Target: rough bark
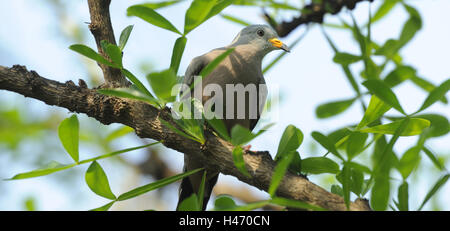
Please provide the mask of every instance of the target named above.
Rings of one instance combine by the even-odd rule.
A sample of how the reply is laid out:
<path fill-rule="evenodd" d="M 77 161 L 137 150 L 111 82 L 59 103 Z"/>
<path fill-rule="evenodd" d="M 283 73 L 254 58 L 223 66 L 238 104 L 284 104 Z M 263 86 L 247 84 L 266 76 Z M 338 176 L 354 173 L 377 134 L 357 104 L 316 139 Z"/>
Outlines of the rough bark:
<path fill-rule="evenodd" d="M 89 25 L 89 28 L 95 39 L 97 46 L 99 52 L 102 56 L 111 61 L 102 48 L 101 43 L 102 40 L 105 40 L 112 44 L 116 44 L 116 42 L 110 17 L 109 7 L 111 0 L 88 0 L 88 3 L 91 21 Z M 126 79 L 121 73 L 120 69 L 115 68 L 100 63 L 98 64 L 102 70 L 104 76 L 105 82 L 104 86 L 109 88 L 114 87 L 124 87 L 129 86 L 129 82 Z"/>
<path fill-rule="evenodd" d="M 224 174 L 231 175 L 246 183 L 262 190 L 267 191 L 270 185 L 275 163 L 268 152 L 246 153 L 244 158 L 250 177 L 243 175 L 235 166 L 232 159 L 232 145 L 206 131 L 207 142 L 203 145 L 179 135 L 160 123 L 159 117 L 174 124 L 169 109 L 159 110 L 148 104 L 138 101 L 102 95 L 95 90 L 87 88 L 85 83 L 81 79 L 78 86 L 71 81 L 62 83 L 41 77 L 34 71 L 29 71 L 23 66 L 16 65 L 11 68 L 0 66 L 0 89 L 11 91 L 39 100 L 47 104 L 65 108 L 73 112 L 86 114 L 104 124 L 119 123 L 132 127 L 140 138 L 149 138 L 160 141 L 167 147 L 189 155 L 195 155 L 204 165 L 207 169 L 212 168 Z M 288 173 L 284 177 L 277 191 L 277 195 L 288 198 L 302 201 L 331 210 L 346 210 L 344 199 L 337 195 L 331 193 L 309 181 L 303 177 Z M 350 210 L 371 210 L 366 200 L 358 200 L 350 204 Z"/>

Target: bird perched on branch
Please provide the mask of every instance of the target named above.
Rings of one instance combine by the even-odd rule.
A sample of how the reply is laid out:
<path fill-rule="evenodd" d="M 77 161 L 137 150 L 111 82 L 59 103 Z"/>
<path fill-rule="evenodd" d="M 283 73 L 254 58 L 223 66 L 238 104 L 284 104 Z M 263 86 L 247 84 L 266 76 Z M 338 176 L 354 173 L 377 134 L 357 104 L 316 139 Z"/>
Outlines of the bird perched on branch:
<path fill-rule="evenodd" d="M 267 90 L 262 72 L 262 61 L 265 56 L 272 51 L 280 49 L 289 52 L 288 47 L 279 40 L 276 32 L 270 27 L 266 25 L 250 25 L 241 30 L 230 45 L 220 48 L 215 49 L 192 60 L 186 71 L 183 83 L 191 86 L 194 81 L 194 77 L 199 75 L 203 69 L 213 60 L 231 48 L 234 50 L 225 58 L 221 61 L 215 69 L 203 78 L 200 86 L 203 89 L 200 101 L 204 104 L 213 97 L 222 96 L 222 105 L 214 105 L 216 113 L 222 109 L 221 114 L 219 118 L 223 120 L 229 134 L 234 126 L 238 124 L 250 130 L 254 129 L 259 118 L 266 100 Z M 183 179 L 180 188 L 178 207 L 182 201 L 198 191 L 203 176 L 203 172 L 199 172 Z M 214 185 L 217 181 L 219 172 L 208 170 L 207 171 L 202 209 L 205 210 Z M 184 164 L 184 172 L 203 167 L 192 155 L 185 155 Z M 205 89 L 212 86 L 214 90 L 214 95 L 204 93 Z M 231 86 L 232 91 L 226 89 Z M 241 84 L 241 87 L 235 87 Z M 217 91 L 221 91 L 219 95 Z M 234 97 L 237 93 L 238 97 Z"/>

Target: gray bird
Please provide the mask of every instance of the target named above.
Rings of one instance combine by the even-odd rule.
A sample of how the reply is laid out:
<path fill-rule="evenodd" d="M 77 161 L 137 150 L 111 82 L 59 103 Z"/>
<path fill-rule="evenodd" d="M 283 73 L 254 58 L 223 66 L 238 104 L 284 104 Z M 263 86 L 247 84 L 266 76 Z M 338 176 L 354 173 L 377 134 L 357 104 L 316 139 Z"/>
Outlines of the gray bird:
<path fill-rule="evenodd" d="M 289 52 L 288 47 L 279 40 L 276 32 L 270 27 L 266 25 L 250 25 L 241 30 L 230 45 L 220 48 L 215 49 L 203 55 L 197 57 L 192 60 L 186 71 L 183 83 L 189 86 L 193 83 L 195 76 L 198 76 L 204 67 L 217 57 L 230 48 L 234 48 L 233 52 L 224 59 L 209 75 L 204 77 L 201 85 L 203 89 L 210 84 L 215 84 L 222 89 L 224 102 L 222 106 L 223 108 L 223 120 L 229 134 L 234 125 L 238 124 L 250 130 L 253 130 L 260 116 L 261 109 L 265 103 L 267 94 L 267 89 L 259 91 L 260 84 L 266 84 L 262 72 L 262 61 L 266 54 L 272 51 L 280 49 Z M 254 84 L 257 89 L 257 101 L 249 100 L 250 96 L 246 95 L 244 100 L 245 118 L 237 117 L 239 101 L 242 103 L 242 99 L 234 98 L 234 105 L 230 106 L 229 102 L 225 103 L 227 98 L 226 84 L 241 84 L 245 87 Z M 180 187 L 178 207 L 182 201 L 198 191 L 203 174 L 203 171 L 195 174 L 183 179 Z M 218 173 L 208 169 L 206 178 L 203 205 L 201 209 L 205 210 L 213 188 L 217 181 L 218 177 Z M 204 167 L 189 155 L 185 155 L 184 160 L 184 171 L 187 171 L 199 168 Z M 257 116 L 252 117 L 250 111 L 251 103 L 256 103 L 258 107 Z M 205 104 L 213 96 L 202 95 L 201 103 Z M 232 118 L 225 116 L 229 112 L 233 112 L 235 116 Z M 216 110 L 218 105 L 214 105 Z"/>

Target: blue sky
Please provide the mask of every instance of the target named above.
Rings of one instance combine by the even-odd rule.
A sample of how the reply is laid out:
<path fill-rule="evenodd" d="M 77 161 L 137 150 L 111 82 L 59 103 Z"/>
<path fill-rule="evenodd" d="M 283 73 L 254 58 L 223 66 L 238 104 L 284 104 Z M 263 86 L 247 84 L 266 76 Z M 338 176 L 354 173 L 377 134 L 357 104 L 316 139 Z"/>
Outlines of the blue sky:
<path fill-rule="evenodd" d="M 314 130 L 326 133 L 335 128 L 358 122 L 362 114 L 359 104 L 355 104 L 346 112 L 332 119 L 320 120 L 315 118 L 314 109 L 321 103 L 353 97 L 354 95 L 339 66 L 332 62 L 333 53 L 322 35 L 318 26 L 313 26 L 303 40 L 277 65 L 264 76 L 268 86 L 277 86 L 282 94 L 283 100 L 280 105 L 279 120 L 272 129 L 252 142 L 254 150 L 268 150 L 272 153 L 276 152 L 279 138 L 287 125 L 293 124 L 301 129 L 305 135 L 305 143 L 311 141 L 310 134 Z M 3 0 L 0 4 L 0 19 L 2 23 L 0 30 L 0 52 L 8 55 L 0 55 L 1 65 L 8 66 L 20 64 L 37 71 L 42 76 L 63 82 L 69 80 L 76 81 L 87 74 L 80 64 L 78 55 L 67 48 L 75 42 L 60 38 L 55 23 L 57 16 L 43 1 Z M 405 63 L 417 68 L 418 74 L 437 85 L 450 77 L 450 31 L 443 25 L 450 20 L 450 16 L 446 11 L 450 6 L 450 0 L 415 0 L 407 2 L 417 8 L 423 19 L 423 28 L 409 44 L 401 51 Z M 124 65 L 141 76 L 138 64 L 143 60 L 151 62 L 156 70 L 163 70 L 169 66 L 171 51 L 177 35 L 146 23 L 136 18 L 126 16 L 126 8 L 130 3 L 126 1 L 112 1 L 111 14 L 117 39 L 121 30 L 132 23 L 135 27 L 125 50 Z M 179 74 L 183 74 L 191 59 L 212 49 L 229 44 L 242 27 L 224 20 L 219 17 L 214 17 L 189 34 L 187 46 L 181 64 Z M 3 183 L 5 187 L 15 187 L 18 191 L 23 192 L 39 187 L 37 198 L 43 198 L 42 209 L 89 209 L 95 206 L 97 198 L 92 192 L 82 205 L 73 205 L 57 190 L 57 186 L 44 179 L 19 182 L 11 185 Z M 373 26 L 372 33 L 375 42 L 382 43 L 389 38 L 396 38 L 407 16 L 402 7 L 398 7 L 387 17 Z M 406 83 L 395 89 L 397 96 L 407 112 L 411 112 L 417 109 L 426 97 L 425 93 L 412 84 Z M 358 53 L 358 46 L 351 38 L 349 33 L 333 29 L 327 30 L 341 51 Z M 157 10 L 179 28 L 183 28 L 184 12 L 188 6 L 188 2 Z M 256 8 L 232 6 L 226 9 L 225 13 L 237 15 L 252 23 L 264 23 L 260 16 L 262 11 Z M 69 1 L 72 23 L 89 22 L 88 10 L 85 1 Z M 450 150 L 448 142 L 450 135 L 432 140 L 427 144 L 438 153 Z M 360 24 L 366 23 L 368 16 L 368 3 L 361 3 L 353 13 Z M 166 156 L 175 169 L 182 169 L 182 155 L 170 150 Z M 428 109 L 428 112 L 437 112 L 450 118 L 449 106 L 438 103 Z M 37 114 L 46 112 L 48 106 L 31 99 L 24 100 L 33 107 Z M 283 40 L 288 45 L 303 33 L 305 28 L 300 28 Z M 397 150 L 405 150 L 416 138 L 401 138 Z M 5 207 L 1 205 L 0 209 L 19 209 L 14 202 L 26 193 L 20 193 Z M 428 188 L 433 181 L 423 181 L 417 188 Z M 2 98 L 16 99 L 12 93 L 1 92 Z M 279 53 L 273 52 L 265 58 L 266 64 Z M 427 192 L 422 190 L 416 199 L 421 200 Z M 362 66 L 354 65 L 354 73 L 358 73 Z M 233 177 L 221 177 L 226 181 L 235 181 Z M 90 39 L 88 46 L 95 47 L 94 39 Z M 321 155 L 317 153 L 303 153 L 307 155 Z M 446 198 L 444 204 L 450 204 L 450 199 Z M 449 192 L 449 185 L 442 191 Z M 301 153 L 308 149 L 300 147 Z M 342 15 L 343 19 L 348 19 L 347 15 Z M 378 4 L 373 4 L 372 9 L 376 8 Z M 389 114 L 396 115 L 392 110 Z"/>

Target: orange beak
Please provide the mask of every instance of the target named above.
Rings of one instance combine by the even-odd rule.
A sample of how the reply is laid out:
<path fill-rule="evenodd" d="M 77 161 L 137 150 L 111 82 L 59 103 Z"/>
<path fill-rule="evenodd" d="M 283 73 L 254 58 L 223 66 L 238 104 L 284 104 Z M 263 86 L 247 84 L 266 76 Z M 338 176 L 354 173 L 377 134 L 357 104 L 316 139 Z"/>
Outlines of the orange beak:
<path fill-rule="evenodd" d="M 290 52 L 289 48 L 282 42 L 277 38 L 273 38 L 268 41 L 275 47 L 283 50 L 287 52 Z"/>

